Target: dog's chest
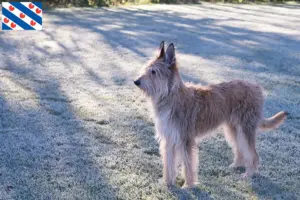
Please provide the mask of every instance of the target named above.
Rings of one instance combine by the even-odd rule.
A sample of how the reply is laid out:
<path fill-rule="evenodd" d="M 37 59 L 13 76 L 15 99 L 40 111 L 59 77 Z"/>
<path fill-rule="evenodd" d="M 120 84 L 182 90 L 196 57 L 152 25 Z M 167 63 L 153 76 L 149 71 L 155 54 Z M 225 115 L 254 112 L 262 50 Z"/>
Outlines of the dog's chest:
<path fill-rule="evenodd" d="M 161 140 L 166 140 L 171 142 L 175 144 L 178 144 L 180 139 L 180 132 L 174 121 L 172 120 L 171 113 L 170 111 L 163 111 L 165 112 L 160 112 L 156 113 L 155 118 L 156 135 L 156 139 Z"/>

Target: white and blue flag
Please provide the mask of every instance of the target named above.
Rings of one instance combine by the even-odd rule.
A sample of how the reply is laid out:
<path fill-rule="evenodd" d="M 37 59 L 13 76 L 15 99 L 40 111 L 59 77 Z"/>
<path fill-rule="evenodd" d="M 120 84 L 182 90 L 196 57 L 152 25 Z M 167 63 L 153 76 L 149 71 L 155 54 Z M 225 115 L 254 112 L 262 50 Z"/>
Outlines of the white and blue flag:
<path fill-rule="evenodd" d="M 40 2 L 2 2 L 2 30 L 42 30 L 42 3 Z"/>

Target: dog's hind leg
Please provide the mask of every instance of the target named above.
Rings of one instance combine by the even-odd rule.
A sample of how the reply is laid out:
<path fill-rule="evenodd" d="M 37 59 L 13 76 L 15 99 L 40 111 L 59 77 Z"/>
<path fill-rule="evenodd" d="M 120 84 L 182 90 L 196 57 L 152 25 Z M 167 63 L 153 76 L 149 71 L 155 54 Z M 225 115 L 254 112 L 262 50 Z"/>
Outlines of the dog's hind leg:
<path fill-rule="evenodd" d="M 198 157 L 198 147 L 195 142 L 188 142 L 182 146 L 182 153 L 183 169 L 183 173 L 185 180 L 183 187 L 190 187 L 197 183 L 197 172 L 199 160 Z"/>
<path fill-rule="evenodd" d="M 167 185 L 168 186 L 175 185 L 176 179 L 176 169 L 175 164 L 176 162 L 175 157 L 176 155 L 175 144 L 172 143 L 164 140 L 163 139 L 160 143 L 160 152 L 162 157 L 163 167 L 163 175 L 164 181 Z"/>
<path fill-rule="evenodd" d="M 229 165 L 230 168 L 234 168 L 243 166 L 244 164 L 244 160 L 243 155 L 241 151 L 242 146 L 240 146 L 240 144 L 237 140 L 237 136 L 239 129 L 239 127 L 238 127 L 228 123 L 224 125 L 225 137 L 227 141 L 231 147 L 234 155 L 234 159 L 233 163 Z"/>
<path fill-rule="evenodd" d="M 244 158 L 245 168 L 246 166 L 246 171 L 242 176 L 243 178 L 250 177 L 258 170 L 259 157 L 258 156 L 255 145 L 256 141 L 256 130 L 255 126 L 247 125 L 246 124 L 242 127 L 242 131 L 238 133 L 237 137 L 239 145 L 242 147 L 241 150 Z"/>

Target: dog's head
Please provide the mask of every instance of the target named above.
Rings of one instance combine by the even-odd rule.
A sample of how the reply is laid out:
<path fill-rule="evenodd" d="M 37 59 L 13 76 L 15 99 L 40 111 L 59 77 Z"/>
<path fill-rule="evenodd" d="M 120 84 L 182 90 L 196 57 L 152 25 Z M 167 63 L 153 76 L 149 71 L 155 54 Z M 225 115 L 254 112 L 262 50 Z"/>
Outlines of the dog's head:
<path fill-rule="evenodd" d="M 133 82 L 147 95 L 153 97 L 157 96 L 158 97 L 165 96 L 169 93 L 176 82 L 176 79 L 179 78 L 176 62 L 175 52 L 175 48 L 173 43 L 169 44 L 165 52 L 164 44 L 163 40 L 160 45 L 159 52 L 156 58 L 152 61 L 144 68 L 141 76 Z"/>

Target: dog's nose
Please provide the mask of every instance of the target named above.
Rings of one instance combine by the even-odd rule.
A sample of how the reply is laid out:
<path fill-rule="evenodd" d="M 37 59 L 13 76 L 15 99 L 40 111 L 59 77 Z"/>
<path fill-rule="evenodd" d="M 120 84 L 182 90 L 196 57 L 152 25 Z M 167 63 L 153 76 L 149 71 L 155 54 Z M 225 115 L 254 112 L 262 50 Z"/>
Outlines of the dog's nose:
<path fill-rule="evenodd" d="M 135 82 L 134 80 L 134 84 L 138 86 L 140 85 L 140 80 L 136 80 Z"/>

